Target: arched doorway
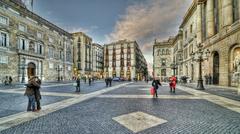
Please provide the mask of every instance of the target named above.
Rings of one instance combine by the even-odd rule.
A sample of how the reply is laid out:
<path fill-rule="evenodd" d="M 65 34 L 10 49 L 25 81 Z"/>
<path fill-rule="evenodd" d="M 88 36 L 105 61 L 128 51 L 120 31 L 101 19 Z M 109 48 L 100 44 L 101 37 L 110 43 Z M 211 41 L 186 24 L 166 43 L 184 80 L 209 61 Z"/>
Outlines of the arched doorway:
<path fill-rule="evenodd" d="M 35 76 L 36 74 L 36 65 L 34 63 L 31 62 L 29 63 L 28 64 L 27 70 L 28 78 L 31 76 Z"/>
<path fill-rule="evenodd" d="M 214 52 L 213 59 L 213 84 L 214 84 L 218 85 L 219 83 L 219 53 L 218 52 Z"/>

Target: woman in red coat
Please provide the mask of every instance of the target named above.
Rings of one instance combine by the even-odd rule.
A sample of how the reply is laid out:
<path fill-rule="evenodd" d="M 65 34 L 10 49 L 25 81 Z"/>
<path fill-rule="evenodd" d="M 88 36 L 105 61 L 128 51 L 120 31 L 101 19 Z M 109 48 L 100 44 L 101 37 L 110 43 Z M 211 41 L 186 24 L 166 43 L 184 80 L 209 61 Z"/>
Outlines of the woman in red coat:
<path fill-rule="evenodd" d="M 175 93 L 176 85 L 176 80 L 177 80 L 175 76 L 172 76 L 170 79 L 170 83 L 169 84 L 170 88 L 170 92 L 171 92 Z"/>

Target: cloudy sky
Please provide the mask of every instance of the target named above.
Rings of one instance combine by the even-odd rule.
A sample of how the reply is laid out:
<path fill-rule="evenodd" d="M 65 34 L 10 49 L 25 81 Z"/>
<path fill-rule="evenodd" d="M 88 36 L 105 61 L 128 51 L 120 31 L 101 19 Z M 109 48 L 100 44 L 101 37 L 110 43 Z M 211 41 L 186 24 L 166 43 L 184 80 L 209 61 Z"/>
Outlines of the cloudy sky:
<path fill-rule="evenodd" d="M 70 32 L 74 32 L 79 31 L 86 32 L 89 36 L 93 38 L 93 41 L 102 44 L 110 43 L 110 42 L 122 39 L 136 40 L 140 46 L 146 58 L 150 62 L 152 62 L 152 46 L 155 38 L 159 39 L 157 40 L 167 39 L 168 37 L 176 34 L 179 26 L 185 13 L 193 0 L 34 0 L 34 6 L 33 11 L 44 18 L 64 29 Z"/>

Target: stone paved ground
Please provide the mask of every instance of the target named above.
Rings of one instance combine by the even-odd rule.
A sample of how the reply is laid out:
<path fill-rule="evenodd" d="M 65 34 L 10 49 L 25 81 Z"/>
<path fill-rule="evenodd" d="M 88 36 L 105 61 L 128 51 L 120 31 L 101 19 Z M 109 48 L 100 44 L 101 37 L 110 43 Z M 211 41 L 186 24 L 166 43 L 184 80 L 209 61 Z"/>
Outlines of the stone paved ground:
<path fill-rule="evenodd" d="M 202 91 L 213 94 L 224 97 L 235 100 L 240 101 L 240 95 L 237 94 L 237 90 L 232 88 L 222 87 L 210 85 L 205 85 L 204 88 L 205 86 L 205 90 Z M 196 89 L 197 86 L 196 83 L 189 83 L 187 84 L 182 84 L 182 86 L 190 87 Z"/>
<path fill-rule="evenodd" d="M 159 99 L 154 99 L 150 97 L 142 98 L 137 95 L 146 95 L 142 92 L 148 90 L 139 90 L 145 88 L 149 88 L 150 86 L 143 83 L 136 83 L 118 88 L 105 94 L 101 97 L 97 95 L 97 96 L 46 115 L 38 118 L 18 125 L 0 132 L 2 134 L 40 134 L 44 133 L 49 134 L 103 134 L 131 134 L 133 132 L 111 118 L 126 114 L 139 111 L 167 120 L 167 123 L 161 124 L 151 128 L 138 132 L 144 134 L 171 134 L 180 133 L 185 134 L 189 133 L 200 134 L 210 134 L 214 133 L 219 134 L 239 134 L 240 130 L 240 112 L 235 112 L 224 107 L 200 98 L 196 99 L 190 99 L 191 94 L 177 88 L 177 94 L 175 95 L 170 94 L 167 86 L 163 86 L 159 92 Z M 114 96 L 123 95 L 128 95 L 128 91 L 130 95 L 135 95 L 140 98 L 114 98 Z M 173 97 L 182 96 L 183 94 L 185 98 L 179 99 Z M 166 95 L 169 99 L 165 99 L 161 97 Z M 103 96 L 105 95 L 110 95 L 111 97 Z"/>

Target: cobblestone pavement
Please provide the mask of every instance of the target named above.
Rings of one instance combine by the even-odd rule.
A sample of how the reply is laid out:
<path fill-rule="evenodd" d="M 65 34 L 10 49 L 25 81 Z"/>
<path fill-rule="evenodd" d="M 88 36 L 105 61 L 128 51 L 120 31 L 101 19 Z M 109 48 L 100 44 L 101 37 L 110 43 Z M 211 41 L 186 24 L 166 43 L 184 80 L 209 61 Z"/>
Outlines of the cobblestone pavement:
<path fill-rule="evenodd" d="M 237 94 L 237 90 L 232 88 L 224 87 L 215 86 L 211 85 L 204 85 L 205 89 L 205 90 L 202 91 L 213 94 L 224 97 L 231 99 L 233 99 L 239 101 L 240 101 L 240 95 Z M 197 86 L 196 83 L 189 83 L 187 84 L 182 84 L 182 86 L 190 87 L 196 89 Z"/>
<path fill-rule="evenodd" d="M 38 134 L 42 133 L 55 134 L 114 134 L 129 134 L 134 133 L 130 128 L 126 127 L 127 126 L 135 125 L 135 129 L 138 129 L 136 122 L 128 123 L 125 121 L 128 125 L 120 123 L 113 119 L 114 118 L 131 113 L 142 112 L 150 115 L 154 117 L 166 120 L 167 122 L 162 124 L 156 125 L 137 132 L 135 133 L 149 134 L 171 134 L 180 133 L 184 134 L 189 133 L 200 134 L 210 134 L 214 133 L 219 134 L 239 134 L 240 130 L 240 104 L 235 101 L 231 100 L 188 88 L 178 87 L 176 95 L 169 93 L 169 86 L 161 86 L 159 92 L 159 98 L 153 98 L 149 95 L 145 94 L 150 88 L 150 84 L 148 84 L 138 82 L 136 83 L 109 89 L 103 92 L 95 91 L 99 93 L 94 94 L 94 92 L 77 97 L 71 99 L 78 100 L 85 96 L 91 96 L 93 97 L 80 102 L 72 104 L 66 107 L 31 120 L 17 125 L 8 129 L 3 129 L 0 133 L 5 134 Z M 0 120 L 0 129 L 4 127 Z M 31 113 L 35 115 L 42 113 Z M 150 125 L 148 121 L 145 126 Z M 230 109 L 234 107 L 235 111 Z M 141 118 L 137 118 L 137 120 L 142 120 Z M 147 119 L 143 118 L 143 122 Z M 195 99 L 191 97 L 196 97 Z"/>

